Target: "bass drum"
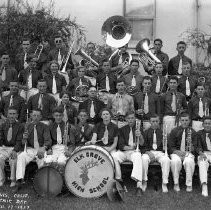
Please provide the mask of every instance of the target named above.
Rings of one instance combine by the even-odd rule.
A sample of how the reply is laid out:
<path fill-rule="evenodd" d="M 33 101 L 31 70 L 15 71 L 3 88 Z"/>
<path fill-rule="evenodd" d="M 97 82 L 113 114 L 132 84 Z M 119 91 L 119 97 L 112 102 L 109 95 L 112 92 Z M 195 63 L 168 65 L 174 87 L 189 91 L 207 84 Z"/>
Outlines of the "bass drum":
<path fill-rule="evenodd" d="M 43 167 L 39 169 L 35 175 L 33 185 L 34 183 L 34 189 L 38 195 L 43 196 L 41 197 L 52 196 L 56 196 L 62 192 L 64 181 L 63 183 L 64 166 L 60 165 L 59 165 L 56 163 L 50 163 L 52 164 Z"/>
<path fill-rule="evenodd" d="M 75 150 L 70 158 L 67 162 L 65 168 L 65 172 L 64 174 L 66 185 L 70 191 L 74 194 L 79 197 L 86 198 L 95 198 L 99 197 L 103 195 L 107 192 L 107 187 L 109 182 L 113 179 L 114 175 L 114 162 L 112 157 L 108 151 L 101 147 L 93 145 L 88 146 L 83 146 Z"/>

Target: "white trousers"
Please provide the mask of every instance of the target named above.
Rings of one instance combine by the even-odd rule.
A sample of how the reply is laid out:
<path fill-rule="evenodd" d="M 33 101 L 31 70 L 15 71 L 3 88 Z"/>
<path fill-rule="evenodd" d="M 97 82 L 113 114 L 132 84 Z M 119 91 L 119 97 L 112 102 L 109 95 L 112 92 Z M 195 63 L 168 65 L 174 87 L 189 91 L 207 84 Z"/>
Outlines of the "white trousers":
<path fill-rule="evenodd" d="M 198 131 L 203 129 L 203 124 L 202 126 L 203 122 L 199 121 L 194 121 L 193 119 L 192 123 L 192 127 L 197 133 Z"/>
<path fill-rule="evenodd" d="M 165 117 L 164 115 L 163 121 L 163 125 L 167 125 L 167 134 L 171 134 L 169 133 L 173 130 L 172 129 L 176 127 L 175 124 L 176 117 L 174 116 L 170 116 L 166 115 Z"/>
<path fill-rule="evenodd" d="M 122 177 L 120 164 L 125 161 L 132 161 L 133 165 L 132 173 L 131 174 L 131 178 L 135 180 L 136 181 L 142 182 L 142 157 L 140 152 L 132 151 L 122 151 L 118 150 L 117 152 L 113 153 L 113 156 L 112 154 L 114 160 L 116 173 L 115 172 L 116 179 L 121 179 Z"/>
<path fill-rule="evenodd" d="M 167 184 L 168 182 L 170 167 L 170 160 L 168 156 L 164 156 L 166 155 L 162 152 L 160 151 L 149 151 L 152 152 L 154 156 L 156 161 L 160 163 L 162 172 L 162 179 L 164 184 Z M 150 158 L 148 154 L 144 154 L 142 155 L 143 169 L 143 180 L 146 181 L 148 180 L 148 169 L 150 161 Z"/>
<path fill-rule="evenodd" d="M 192 186 L 192 179 L 195 168 L 194 156 L 191 153 L 190 155 L 184 158 L 183 164 L 186 174 L 186 186 Z M 175 154 L 171 154 L 171 169 L 173 177 L 174 183 L 175 184 L 179 184 L 179 175 L 182 168 L 182 160 L 179 156 Z"/>
<path fill-rule="evenodd" d="M 199 174 L 201 184 L 203 183 L 207 183 L 208 172 L 209 164 L 210 162 L 211 164 L 211 152 L 207 151 L 205 151 L 204 154 L 206 155 L 207 159 L 205 160 L 200 160 L 199 156 L 198 158 Z"/>
<path fill-rule="evenodd" d="M 16 169 L 16 165 L 17 159 L 11 159 L 10 156 L 12 152 L 13 148 L 14 147 L 9 147 L 4 146 L 0 147 L 0 184 L 3 184 L 5 180 L 5 172 L 4 174 L 5 162 L 8 158 L 9 159 L 10 171 L 11 169 L 10 179 L 13 181 L 15 181 L 16 177 L 15 178 Z"/>
<path fill-rule="evenodd" d="M 40 159 L 36 157 L 37 153 L 37 150 L 33 148 L 28 147 L 26 153 L 25 151 L 20 153 L 17 158 L 17 162 L 16 177 L 17 180 L 22 179 L 23 179 L 25 175 L 25 171 L 26 167 L 29 163 L 35 159 L 37 163 L 39 169 L 40 168 L 44 165 L 44 159 Z"/>

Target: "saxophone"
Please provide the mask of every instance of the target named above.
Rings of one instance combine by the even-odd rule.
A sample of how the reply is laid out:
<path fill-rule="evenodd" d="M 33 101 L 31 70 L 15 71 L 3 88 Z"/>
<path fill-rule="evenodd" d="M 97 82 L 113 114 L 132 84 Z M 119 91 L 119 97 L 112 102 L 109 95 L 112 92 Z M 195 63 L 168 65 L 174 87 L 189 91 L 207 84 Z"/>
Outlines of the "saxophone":
<path fill-rule="evenodd" d="M 139 148 L 140 140 L 140 136 L 136 136 L 136 150 L 134 151 L 139 152 L 140 151 Z M 140 120 L 136 119 L 136 130 L 140 130 L 141 122 Z"/>
<path fill-rule="evenodd" d="M 164 124 L 163 129 L 163 149 L 165 153 L 165 156 L 168 156 L 167 147 L 167 124 Z"/>
<path fill-rule="evenodd" d="M 192 147 L 192 129 L 190 128 L 188 128 L 187 136 L 186 141 L 187 142 L 186 145 L 186 155 L 184 156 L 189 157 L 187 156 L 191 155 Z"/>

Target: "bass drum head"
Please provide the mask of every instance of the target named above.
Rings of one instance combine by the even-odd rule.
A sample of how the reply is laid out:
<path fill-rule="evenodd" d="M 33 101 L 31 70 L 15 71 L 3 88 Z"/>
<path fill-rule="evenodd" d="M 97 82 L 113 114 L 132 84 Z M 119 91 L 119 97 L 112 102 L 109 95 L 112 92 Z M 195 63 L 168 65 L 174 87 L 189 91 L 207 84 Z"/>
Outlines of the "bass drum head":
<path fill-rule="evenodd" d="M 65 171 L 65 179 L 66 185 L 70 191 L 74 194 L 79 197 L 88 198 L 96 198 L 101 196 L 107 192 L 107 186 L 110 180 L 112 180 L 114 176 L 114 167 L 113 160 L 110 154 L 106 150 L 101 147 L 91 145 L 93 146 L 84 146 L 74 152 L 66 164 Z"/>
<path fill-rule="evenodd" d="M 59 171 L 54 168 L 49 166 L 45 166 L 37 171 L 37 172 L 34 179 L 34 188 L 37 193 L 38 194 L 43 197 L 48 196 L 56 196 L 60 193 L 61 193 L 63 186 L 63 180 L 62 176 L 59 172 Z"/>

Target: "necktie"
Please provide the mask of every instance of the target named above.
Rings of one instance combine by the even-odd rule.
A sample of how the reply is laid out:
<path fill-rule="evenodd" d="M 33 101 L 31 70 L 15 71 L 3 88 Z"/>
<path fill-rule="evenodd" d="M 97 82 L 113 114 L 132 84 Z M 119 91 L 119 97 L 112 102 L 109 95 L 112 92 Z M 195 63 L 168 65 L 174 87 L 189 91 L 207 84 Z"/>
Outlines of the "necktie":
<path fill-rule="evenodd" d="M 93 100 L 91 103 L 90 112 L 90 117 L 93 118 L 95 117 L 95 113 Z"/>
<path fill-rule="evenodd" d="M 36 125 L 34 125 L 34 147 L 37 151 L 39 148 L 38 136 L 37 132 Z"/>
<path fill-rule="evenodd" d="M 190 96 L 190 85 L 188 77 L 187 76 L 186 83 L 186 95 L 189 96 Z"/>
<path fill-rule="evenodd" d="M 82 126 L 81 129 L 81 138 L 84 134 L 84 126 Z M 81 140 L 81 142 L 82 142 L 86 141 L 84 139 L 84 136 Z"/>
<path fill-rule="evenodd" d="M 57 125 L 57 144 L 62 144 L 62 134 L 61 129 L 59 125 Z"/>
<path fill-rule="evenodd" d="M 132 147 L 133 145 L 133 133 L 132 128 L 130 128 L 129 139 L 128 145 Z"/>
<path fill-rule="evenodd" d="M 5 81 L 6 79 L 6 68 L 4 67 L 2 71 L 2 81 Z"/>
<path fill-rule="evenodd" d="M 206 143 L 208 151 L 211 151 L 211 141 L 210 143 L 209 133 L 206 133 Z"/>
<path fill-rule="evenodd" d="M 27 53 L 25 53 L 24 56 L 24 68 L 25 70 L 28 66 L 28 63 L 26 61 L 27 57 Z"/>
<path fill-rule="evenodd" d="M 7 140 L 9 143 L 12 139 L 12 124 L 10 124 L 10 126 L 8 130 L 7 136 Z"/>
<path fill-rule="evenodd" d="M 55 75 L 53 75 L 52 89 L 52 93 L 55 94 L 57 93 L 57 89 L 56 82 Z"/>
<path fill-rule="evenodd" d="M 145 95 L 144 104 L 144 112 L 146 115 L 149 111 L 148 97 L 148 96 L 147 92 Z"/>
<path fill-rule="evenodd" d="M 109 93 L 110 89 L 109 80 L 107 73 L 106 75 L 106 89 Z"/>
<path fill-rule="evenodd" d="M 60 67 L 62 63 L 62 58 L 61 53 L 59 48 L 58 57 L 58 63 Z"/>
<path fill-rule="evenodd" d="M 83 85 L 81 79 L 79 81 L 79 85 L 82 86 Z"/>
<path fill-rule="evenodd" d="M 131 86 L 135 87 L 136 86 L 136 82 L 135 75 L 133 75 L 131 83 Z"/>
<path fill-rule="evenodd" d="M 68 121 L 68 117 L 67 112 L 66 105 L 64 105 L 64 109 L 63 116 L 64 114 L 63 121 L 66 122 Z"/>
<path fill-rule="evenodd" d="M 122 113 L 123 115 L 123 100 L 122 95 L 119 95 L 118 101 L 119 99 L 118 103 L 119 101 L 118 106 L 119 104 L 118 111 L 121 115 Z"/>
<path fill-rule="evenodd" d="M 185 128 L 182 135 L 182 137 L 180 149 L 181 151 L 185 152 L 185 147 L 186 139 L 186 135 Z"/>
<path fill-rule="evenodd" d="M 106 145 L 108 144 L 108 131 L 107 126 L 105 126 L 105 130 L 103 138 L 103 142 L 105 146 Z"/>
<path fill-rule="evenodd" d="M 176 96 L 174 92 L 172 95 L 172 102 L 171 107 L 173 112 L 176 112 Z"/>
<path fill-rule="evenodd" d="M 160 92 L 160 77 L 158 75 L 156 86 L 155 92 L 158 93 Z"/>
<path fill-rule="evenodd" d="M 43 94 L 40 94 L 38 102 L 38 108 L 42 110 L 43 107 L 42 102 Z"/>
<path fill-rule="evenodd" d="M 30 69 L 28 77 L 28 89 L 31 89 L 32 87 L 32 73 Z"/>
<path fill-rule="evenodd" d="M 203 103 L 201 98 L 200 97 L 199 104 L 199 113 L 198 113 L 201 118 L 204 116 L 203 107 Z"/>
<path fill-rule="evenodd" d="M 157 143 L 156 130 L 154 130 L 153 137 L 153 145 L 152 146 L 153 150 L 157 150 Z"/>
<path fill-rule="evenodd" d="M 11 95 L 10 98 L 9 106 L 13 106 L 13 95 Z"/>
<path fill-rule="evenodd" d="M 178 74 L 182 74 L 182 58 L 180 58 L 178 70 Z"/>

